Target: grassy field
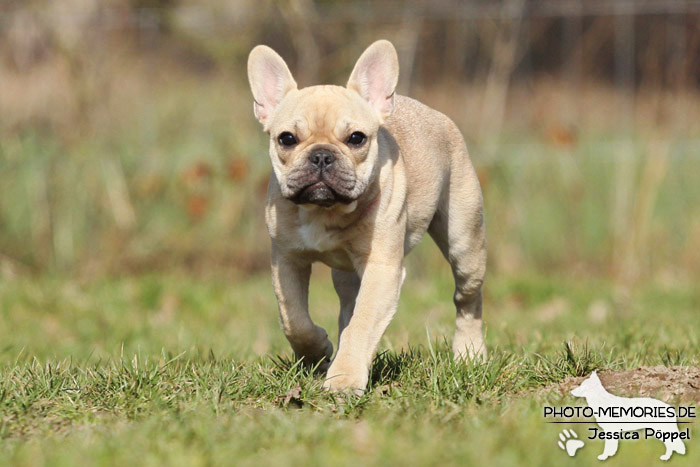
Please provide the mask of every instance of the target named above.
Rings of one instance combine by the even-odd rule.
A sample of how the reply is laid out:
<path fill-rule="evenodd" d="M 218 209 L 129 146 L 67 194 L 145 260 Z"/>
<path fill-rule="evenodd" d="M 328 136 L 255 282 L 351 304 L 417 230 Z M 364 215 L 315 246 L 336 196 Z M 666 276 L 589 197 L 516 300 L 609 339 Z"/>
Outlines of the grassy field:
<path fill-rule="evenodd" d="M 241 47 L 235 57 L 205 69 L 179 63 L 186 55 L 127 50 L 61 53 L 27 70 L 0 67 L 0 226 L 0 464 L 5 465 L 349 465 L 438 464 L 545 465 L 574 463 L 556 444 L 562 425 L 544 423 L 543 404 L 580 404 L 559 385 L 596 369 L 619 371 L 645 366 L 700 366 L 700 186 L 696 180 L 700 169 L 700 96 L 696 90 L 639 89 L 632 107 L 625 107 L 619 89 L 592 80 L 574 88 L 569 80 L 535 76 L 509 87 L 502 125 L 487 126 L 485 82 L 453 80 L 410 85 L 410 94 L 453 118 L 464 134 L 484 191 L 489 248 L 489 274 L 484 296 L 489 360 L 481 365 L 455 364 L 448 351 L 453 328 L 452 281 L 448 266 L 429 241 L 412 253 L 398 313 L 382 342 L 366 396 L 346 400 L 321 391 L 322 378 L 303 372 L 295 363 L 280 328 L 268 270 L 269 246 L 263 220 L 264 195 L 270 171 L 266 137 L 252 114 L 244 60 L 249 49 L 225 37 L 221 45 Z M 327 268 L 317 267 L 312 283 L 311 309 L 316 321 L 335 335 L 338 305 Z M 648 464 L 664 452 L 660 442 L 622 443 L 613 465 Z M 594 465 L 604 442 L 588 440 L 574 461 Z M 699 465 L 700 449 L 692 438 L 686 456 L 673 456 L 673 464 Z M 354 50 L 339 70 L 334 82 L 344 82 L 356 55 Z"/>
<path fill-rule="evenodd" d="M 567 391 L 595 368 L 608 378 L 655 368 L 657 386 L 645 394 L 684 404 L 700 403 L 700 94 L 694 69 L 697 37 L 694 19 L 676 13 L 629 16 L 625 7 L 611 16 L 579 12 L 570 18 L 541 15 L 526 2 L 505 2 L 503 13 L 465 22 L 447 15 L 443 22 L 394 1 L 401 14 L 380 14 L 369 2 L 358 11 L 357 24 L 302 11 L 315 5 L 346 7 L 339 1 L 268 2 L 80 1 L 80 12 L 70 2 L 13 2 L 0 13 L 0 466 L 93 465 L 597 465 L 604 441 L 589 439 L 573 460 L 556 445 L 562 428 L 575 428 L 584 440 L 588 425 L 548 424 L 542 406 L 583 404 Z M 256 43 L 278 44 L 300 85 L 345 82 L 363 48 L 382 36 L 398 45 L 402 70 L 398 90 L 450 116 L 464 135 L 484 193 L 489 259 L 484 308 L 489 359 L 480 365 L 453 362 L 449 350 L 454 321 L 450 268 L 428 240 L 411 254 L 398 313 L 381 342 L 366 395 L 348 399 L 321 391 L 322 379 L 299 368 L 278 325 L 277 308 L 269 276 L 269 249 L 263 213 L 270 168 L 266 136 L 253 115 L 245 58 Z M 310 302 L 313 318 L 335 338 L 338 305 L 327 267 L 317 267 L 313 278 Z M 660 441 L 623 442 L 611 465 L 651 465 L 664 451 Z M 695 423 L 685 456 L 673 455 L 673 465 L 700 465 L 699 427 Z M 684 393 L 673 393 L 682 385 L 665 373 L 681 367 L 697 372 Z M 633 396 L 641 392 L 620 386 L 614 394 Z M 509 12 L 522 3 L 527 19 Z"/>
<path fill-rule="evenodd" d="M 562 426 L 544 423 L 542 405 L 577 403 L 556 388 L 568 377 L 586 375 L 593 369 L 623 370 L 650 365 L 700 365 L 700 293 L 697 288 L 700 234 L 697 140 L 694 130 L 678 135 L 636 134 L 598 128 L 570 132 L 555 125 L 526 131 L 511 125 L 496 142 L 471 143 L 475 127 L 460 119 L 460 110 L 440 103 L 439 97 L 424 100 L 454 117 L 465 131 L 485 194 L 491 272 L 485 292 L 485 318 L 490 358 L 483 366 L 453 364 L 448 351 L 453 326 L 452 283 L 448 266 L 428 242 L 412 254 L 398 314 L 381 344 L 368 393 L 360 399 L 340 400 L 320 391 L 322 380 L 295 367 L 279 326 L 267 265 L 268 249 L 262 213 L 269 162 L 264 154 L 265 138 L 250 113 L 248 92 L 230 88 L 224 75 L 205 86 L 193 80 L 153 90 L 153 100 L 140 99 L 149 89 L 99 109 L 90 122 L 112 119 L 112 124 L 57 134 L 32 127 L 0 135 L 0 465 L 69 465 L 354 464 L 446 464 L 545 465 L 572 462 L 556 445 Z M 316 320 L 334 334 L 338 306 L 327 269 L 319 267 L 312 286 L 311 308 Z M 663 453 L 660 442 L 623 443 L 612 464 L 646 463 Z M 576 457 L 576 462 L 594 464 L 604 442 L 591 440 Z M 674 464 L 696 465 L 700 459 L 694 438 L 685 457 L 674 456 Z"/>
<path fill-rule="evenodd" d="M 490 356 L 484 365 L 454 364 L 444 337 L 452 334 L 451 284 L 448 267 L 424 262 L 433 246 L 422 245 L 410 264 L 397 317 L 388 330 L 373 368 L 371 387 L 366 396 L 346 400 L 322 392 L 320 378 L 301 371 L 294 363 L 277 321 L 275 300 L 266 274 L 235 280 L 211 277 L 202 280 L 177 274 L 136 276 L 88 281 L 47 278 L 18 278 L 0 283 L 0 465 L 206 465 L 427 464 L 558 465 L 575 462 L 556 446 L 558 432 L 567 425 L 546 424 L 541 413 L 543 404 L 572 405 L 578 401 L 554 389 L 568 376 L 585 376 L 593 369 L 628 369 L 643 365 L 700 365 L 699 290 L 691 284 L 652 285 L 619 291 L 603 280 L 533 277 L 489 277 L 485 297 L 485 318 Z M 311 288 L 311 310 L 318 322 L 334 333 L 337 303 L 326 268 L 318 268 Z M 623 442 L 612 465 L 647 464 L 664 452 L 659 441 Z M 588 441 L 576 456 L 576 464 L 596 464 L 604 442 Z M 700 457 L 697 441 L 691 438 L 686 455 L 672 458 L 675 465 L 697 465 Z M 574 426 L 585 437 L 585 425 Z"/>

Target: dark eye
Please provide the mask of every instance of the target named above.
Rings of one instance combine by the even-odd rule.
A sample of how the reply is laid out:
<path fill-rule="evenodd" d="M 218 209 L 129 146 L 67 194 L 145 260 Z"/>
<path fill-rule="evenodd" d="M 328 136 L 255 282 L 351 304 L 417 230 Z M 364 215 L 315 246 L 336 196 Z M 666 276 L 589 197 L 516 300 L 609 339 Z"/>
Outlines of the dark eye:
<path fill-rule="evenodd" d="M 366 142 L 367 138 L 367 137 L 364 133 L 357 131 L 359 132 L 353 132 L 348 138 L 346 142 L 349 145 L 358 147 L 362 145 Z"/>
<path fill-rule="evenodd" d="M 295 136 L 289 132 L 282 132 L 278 137 L 278 141 L 281 146 L 287 147 L 291 147 L 297 144 L 297 140 Z"/>

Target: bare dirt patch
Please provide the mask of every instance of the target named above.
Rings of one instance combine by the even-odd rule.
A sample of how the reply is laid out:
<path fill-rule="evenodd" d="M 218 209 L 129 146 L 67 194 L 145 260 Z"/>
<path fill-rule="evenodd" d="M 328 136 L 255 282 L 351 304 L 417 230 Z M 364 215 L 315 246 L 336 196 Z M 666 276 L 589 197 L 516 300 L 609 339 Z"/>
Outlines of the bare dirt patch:
<path fill-rule="evenodd" d="M 660 399 L 666 402 L 700 402 L 700 367 L 690 366 L 677 366 L 671 367 L 659 366 L 641 367 L 631 370 L 609 371 L 604 370 L 599 372 L 598 375 L 606 390 L 615 395 L 626 397 L 652 397 Z M 548 392 L 557 392 L 563 395 L 569 394 L 571 390 L 583 381 L 586 377 L 569 377 L 560 383 L 549 386 L 544 390 Z"/>

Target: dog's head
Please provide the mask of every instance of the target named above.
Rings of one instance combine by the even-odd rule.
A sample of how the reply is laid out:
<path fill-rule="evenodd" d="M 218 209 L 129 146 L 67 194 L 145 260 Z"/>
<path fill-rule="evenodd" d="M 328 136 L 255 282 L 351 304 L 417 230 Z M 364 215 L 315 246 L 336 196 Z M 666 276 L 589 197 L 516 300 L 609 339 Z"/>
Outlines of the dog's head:
<path fill-rule="evenodd" d="M 248 75 L 254 99 L 254 113 L 270 137 L 270 154 L 274 172 L 284 197 L 298 204 L 313 204 L 329 208 L 337 203 L 349 204 L 361 197 L 375 177 L 379 149 L 378 140 L 379 129 L 385 118 L 390 115 L 394 107 L 394 93 L 398 78 L 398 58 L 394 48 L 390 42 L 382 40 L 374 43 L 362 54 L 355 66 L 346 87 L 328 85 L 307 87 L 299 90 L 284 60 L 269 47 L 260 45 L 251 50 L 248 61 Z"/>
<path fill-rule="evenodd" d="M 593 396 L 605 391 L 599 378 L 594 370 L 592 374 L 577 387 L 572 390 L 571 394 L 577 397 L 581 397 L 585 398 L 591 396 Z"/>

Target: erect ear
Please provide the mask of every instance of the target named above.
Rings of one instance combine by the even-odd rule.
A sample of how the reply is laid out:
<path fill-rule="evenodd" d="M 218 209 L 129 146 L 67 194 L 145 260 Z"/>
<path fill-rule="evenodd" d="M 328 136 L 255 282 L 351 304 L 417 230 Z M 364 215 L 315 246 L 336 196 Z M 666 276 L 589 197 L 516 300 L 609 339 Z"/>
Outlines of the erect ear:
<path fill-rule="evenodd" d="M 358 60 L 348 81 L 347 88 L 355 91 L 374 107 L 382 119 L 388 117 L 394 109 L 394 93 L 398 81 L 399 65 L 397 54 L 393 45 L 388 40 L 380 40 L 375 42 L 366 49 Z"/>
<path fill-rule="evenodd" d="M 297 85 L 283 59 L 272 49 L 263 45 L 258 45 L 250 52 L 247 69 L 249 81 L 254 99 L 254 113 L 258 120 L 265 126 L 274 110 L 289 91 L 296 89 Z"/>

